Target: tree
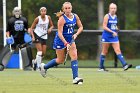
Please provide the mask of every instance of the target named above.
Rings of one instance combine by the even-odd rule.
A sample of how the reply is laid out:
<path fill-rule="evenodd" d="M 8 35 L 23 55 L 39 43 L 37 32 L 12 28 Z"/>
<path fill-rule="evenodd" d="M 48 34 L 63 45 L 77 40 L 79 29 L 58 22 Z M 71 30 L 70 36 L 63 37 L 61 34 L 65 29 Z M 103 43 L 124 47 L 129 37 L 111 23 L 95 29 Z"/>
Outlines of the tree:
<path fill-rule="evenodd" d="M 140 9 L 139 11 L 140 7 L 140 0 L 137 0 L 137 6 L 138 6 L 137 10 L 137 14 L 138 26 L 139 31 L 140 29 Z"/>

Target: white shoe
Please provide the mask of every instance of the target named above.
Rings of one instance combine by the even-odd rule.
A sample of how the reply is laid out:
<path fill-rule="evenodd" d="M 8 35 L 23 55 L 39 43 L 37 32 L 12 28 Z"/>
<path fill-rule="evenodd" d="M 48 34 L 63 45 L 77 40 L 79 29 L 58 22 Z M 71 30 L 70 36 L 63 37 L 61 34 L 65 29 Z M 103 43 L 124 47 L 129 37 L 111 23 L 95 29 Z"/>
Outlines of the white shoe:
<path fill-rule="evenodd" d="M 73 84 L 83 84 L 83 79 L 78 77 L 77 76 L 74 80 L 73 78 Z"/>
<path fill-rule="evenodd" d="M 46 64 L 42 63 L 41 63 L 39 68 L 41 76 L 42 75 L 45 79 L 46 75 L 46 69 L 44 69 L 44 65 Z"/>
<path fill-rule="evenodd" d="M 98 71 L 101 72 L 107 72 L 109 70 L 99 68 Z"/>
<path fill-rule="evenodd" d="M 128 64 L 123 67 L 124 71 L 125 71 L 132 67 L 132 64 Z"/>

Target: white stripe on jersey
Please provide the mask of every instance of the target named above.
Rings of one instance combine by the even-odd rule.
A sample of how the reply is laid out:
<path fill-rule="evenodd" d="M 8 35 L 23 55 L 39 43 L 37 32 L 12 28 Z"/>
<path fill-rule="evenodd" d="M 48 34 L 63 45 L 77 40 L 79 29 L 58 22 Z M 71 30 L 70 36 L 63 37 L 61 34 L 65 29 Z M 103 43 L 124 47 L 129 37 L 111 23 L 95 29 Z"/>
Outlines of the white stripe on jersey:
<path fill-rule="evenodd" d="M 45 15 L 45 21 L 42 20 L 41 16 L 38 16 L 39 20 L 37 25 L 36 26 L 35 30 L 33 31 L 39 36 L 40 36 L 46 33 L 47 33 L 49 22 L 49 19 L 47 15 Z M 46 35 L 41 37 L 43 39 L 47 39 L 48 38 L 47 34 Z"/>

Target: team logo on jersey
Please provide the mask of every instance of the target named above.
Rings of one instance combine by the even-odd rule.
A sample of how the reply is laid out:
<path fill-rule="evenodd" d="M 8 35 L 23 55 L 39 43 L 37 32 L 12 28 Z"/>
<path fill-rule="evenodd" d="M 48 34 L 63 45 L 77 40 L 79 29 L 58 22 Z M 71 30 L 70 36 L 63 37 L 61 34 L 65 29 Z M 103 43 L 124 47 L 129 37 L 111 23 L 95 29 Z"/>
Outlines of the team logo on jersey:
<path fill-rule="evenodd" d="M 57 48 L 61 48 L 61 46 L 57 46 Z"/>
<path fill-rule="evenodd" d="M 102 39 L 102 42 L 105 42 L 105 39 Z"/>
<path fill-rule="evenodd" d="M 71 24 L 66 24 L 66 26 L 70 28 L 71 27 L 73 27 L 77 24 L 75 23 Z"/>
<path fill-rule="evenodd" d="M 19 21 L 15 21 L 15 26 L 14 24 L 15 31 L 23 31 L 24 29 L 24 25 L 23 21 L 17 20 Z"/>
<path fill-rule="evenodd" d="M 109 20 L 109 23 L 117 24 L 117 21 L 115 20 L 116 21 L 112 20 Z"/>

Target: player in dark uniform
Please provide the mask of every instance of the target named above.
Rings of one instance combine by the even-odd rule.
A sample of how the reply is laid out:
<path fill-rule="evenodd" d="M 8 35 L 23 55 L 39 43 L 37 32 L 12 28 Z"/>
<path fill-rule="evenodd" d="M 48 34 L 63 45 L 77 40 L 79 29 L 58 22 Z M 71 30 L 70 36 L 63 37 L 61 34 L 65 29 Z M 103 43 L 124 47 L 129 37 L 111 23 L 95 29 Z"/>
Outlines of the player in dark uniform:
<path fill-rule="evenodd" d="M 16 7 L 14 8 L 12 14 L 13 12 L 13 15 L 8 21 L 6 33 L 7 39 L 7 44 L 10 44 L 12 48 L 13 49 L 15 50 L 17 46 L 25 43 L 25 39 L 24 36 L 28 28 L 28 22 L 26 18 L 21 15 L 21 9 L 18 7 Z M 28 57 L 30 56 L 29 60 L 32 61 L 32 56 L 30 55 L 31 51 L 30 47 L 29 49 L 28 47 L 27 50 Z M 28 66 L 31 66 L 32 62 L 30 62 Z"/>
<path fill-rule="evenodd" d="M 11 34 L 13 36 L 14 40 L 14 44 L 12 44 L 12 48 L 14 48 L 15 49 L 18 44 L 22 44 L 26 42 L 24 42 L 24 35 L 26 30 L 27 32 L 28 26 L 28 22 L 26 18 L 22 16 L 21 15 L 21 9 L 17 7 L 15 7 L 13 11 L 13 15 L 8 21 L 7 28 L 6 32 L 7 38 L 11 37 Z"/>

